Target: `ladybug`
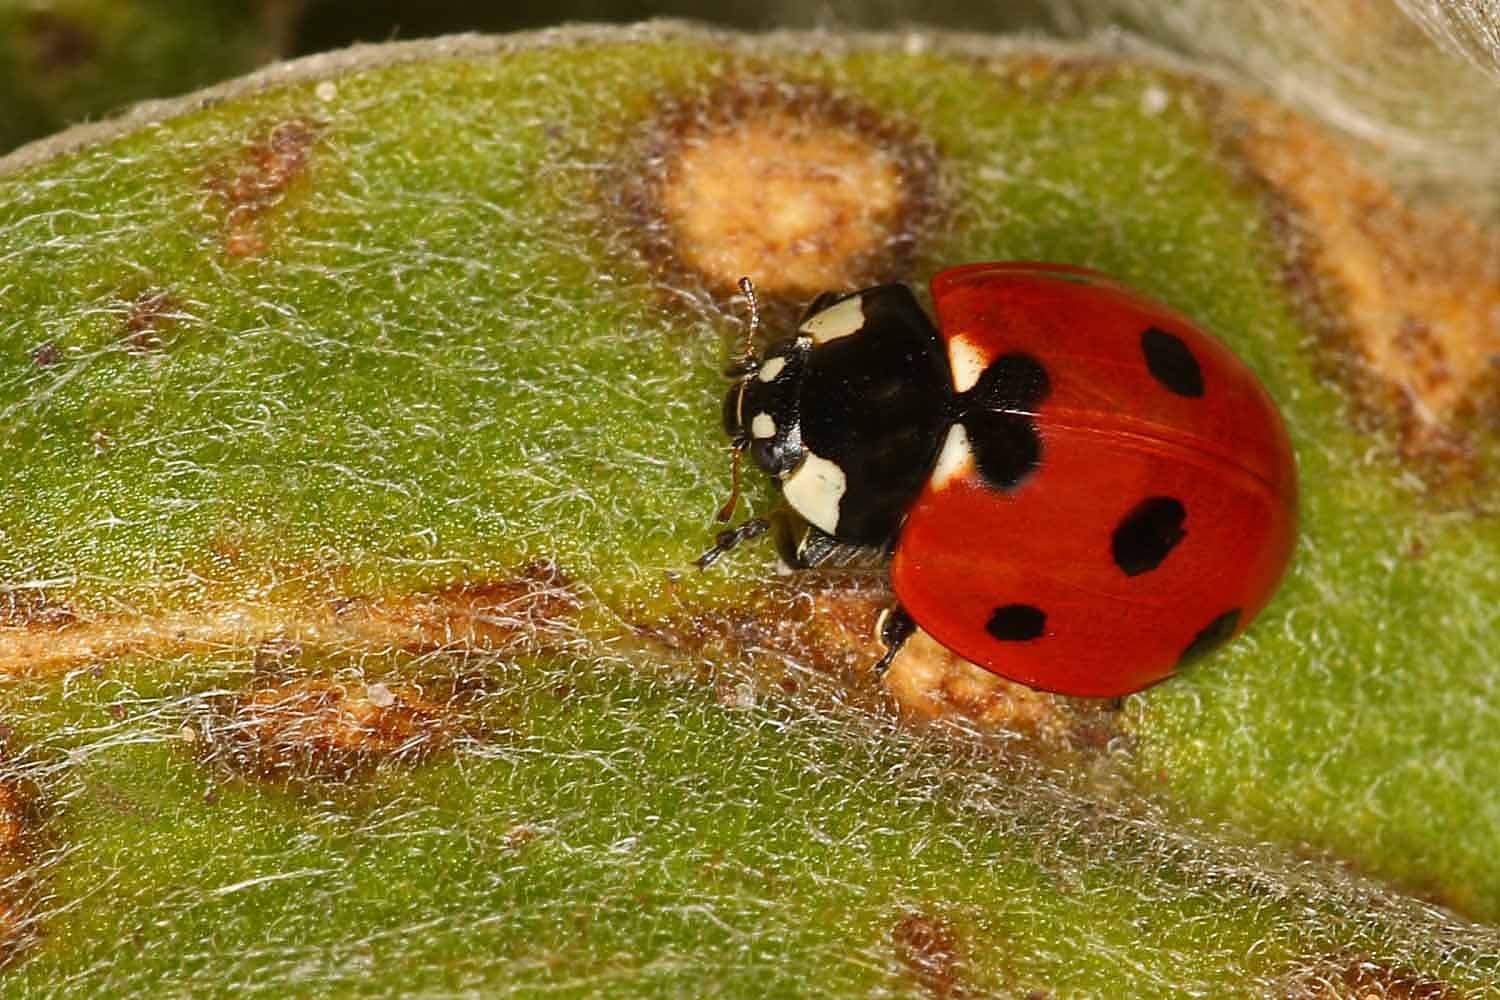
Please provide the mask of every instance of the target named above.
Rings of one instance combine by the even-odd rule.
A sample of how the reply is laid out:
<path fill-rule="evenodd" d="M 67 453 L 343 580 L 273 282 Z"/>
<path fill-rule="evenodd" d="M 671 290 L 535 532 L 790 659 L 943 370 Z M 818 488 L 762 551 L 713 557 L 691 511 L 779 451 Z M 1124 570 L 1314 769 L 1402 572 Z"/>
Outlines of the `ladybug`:
<path fill-rule="evenodd" d="M 722 420 L 734 448 L 736 488 L 719 517 L 727 521 L 737 498 L 739 456 L 744 450 L 779 486 L 784 506 L 719 534 L 697 563 L 704 568 L 737 544 L 772 529 L 784 561 L 794 567 L 818 566 L 840 550 L 886 552 L 895 602 L 882 618 L 883 671 L 917 625 L 964 659 L 1034 688 L 1078 696 L 1116 697 L 1159 682 L 1243 630 L 1273 594 L 1293 548 L 1298 490 L 1293 454 L 1277 409 L 1252 372 L 1221 342 L 1173 310 L 1093 270 L 1051 262 L 998 262 L 949 267 L 930 280 L 935 326 L 908 287 L 894 283 L 813 300 L 794 333 L 732 364 Z M 750 341 L 760 325 L 753 292 L 747 278 L 740 283 L 751 305 Z"/>

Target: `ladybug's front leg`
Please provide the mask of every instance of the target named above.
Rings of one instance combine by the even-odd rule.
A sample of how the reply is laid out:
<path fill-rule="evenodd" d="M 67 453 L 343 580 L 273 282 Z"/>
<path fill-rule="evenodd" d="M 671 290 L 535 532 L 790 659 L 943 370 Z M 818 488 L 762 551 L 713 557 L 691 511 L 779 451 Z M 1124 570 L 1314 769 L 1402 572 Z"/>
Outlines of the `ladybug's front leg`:
<path fill-rule="evenodd" d="M 755 517 L 733 528 L 720 531 L 715 535 L 714 544 L 694 561 L 699 570 L 708 568 L 724 554 L 743 542 L 757 537 L 769 530 L 772 524 L 771 519 L 767 517 Z"/>
<path fill-rule="evenodd" d="M 818 566 L 843 547 L 833 536 L 810 524 L 801 518 L 786 512 L 778 512 L 784 514 L 773 523 L 773 536 L 781 561 L 790 569 L 797 570 L 810 569 Z"/>
<path fill-rule="evenodd" d="M 721 556 L 741 543 L 758 537 L 768 531 L 772 532 L 774 543 L 779 556 L 789 569 L 807 569 L 822 561 L 838 544 L 832 537 L 807 524 L 784 507 L 778 507 L 767 515 L 751 519 L 733 528 L 719 532 L 715 537 L 713 546 L 697 558 L 694 563 L 702 570 L 716 562 Z"/>
<path fill-rule="evenodd" d="M 877 677 L 881 677 L 889 667 L 894 658 L 916 627 L 914 621 L 898 601 L 889 606 L 882 614 L 877 624 L 878 635 L 885 648 L 883 655 L 875 664 L 874 671 Z"/>

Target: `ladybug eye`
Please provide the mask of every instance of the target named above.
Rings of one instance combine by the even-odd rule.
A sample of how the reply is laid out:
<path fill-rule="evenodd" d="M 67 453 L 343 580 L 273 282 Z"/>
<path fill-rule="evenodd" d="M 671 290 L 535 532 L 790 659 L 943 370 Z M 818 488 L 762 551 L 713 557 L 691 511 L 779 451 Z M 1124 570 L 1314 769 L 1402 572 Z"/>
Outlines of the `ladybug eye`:
<path fill-rule="evenodd" d="M 754 439 L 749 448 L 752 460 L 761 468 L 770 471 L 776 471 L 780 464 L 777 444 L 773 440 L 763 439 Z"/>

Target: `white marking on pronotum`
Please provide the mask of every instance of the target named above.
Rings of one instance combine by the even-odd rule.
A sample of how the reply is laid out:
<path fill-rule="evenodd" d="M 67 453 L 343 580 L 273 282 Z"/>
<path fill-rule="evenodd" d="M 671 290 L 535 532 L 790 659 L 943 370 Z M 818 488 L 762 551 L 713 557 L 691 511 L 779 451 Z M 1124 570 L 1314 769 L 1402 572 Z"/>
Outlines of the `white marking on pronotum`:
<path fill-rule="evenodd" d="M 760 369 L 757 376 L 761 382 L 768 383 L 774 381 L 786 366 L 786 358 L 777 356 L 766 360 Z"/>
<path fill-rule="evenodd" d="M 941 490 L 954 478 L 963 475 L 973 467 L 973 457 L 966 431 L 962 424 L 954 424 L 950 429 L 930 475 L 930 484 L 934 490 Z"/>
<path fill-rule="evenodd" d="M 865 323 L 862 296 L 855 294 L 821 311 L 809 318 L 799 327 L 799 331 L 810 335 L 816 344 L 823 344 L 855 333 L 862 329 Z"/>
<path fill-rule="evenodd" d="M 754 438 L 767 439 L 772 438 L 776 435 L 777 429 L 774 419 L 767 413 L 762 412 L 755 415 L 751 423 L 751 433 Z"/>
<path fill-rule="evenodd" d="M 808 451 L 804 458 L 782 484 L 783 493 L 790 505 L 810 523 L 831 535 L 836 533 L 840 512 L 840 503 L 847 486 L 845 474 L 839 465 Z"/>
<path fill-rule="evenodd" d="M 960 393 L 968 391 L 976 385 L 986 366 L 986 358 L 979 347 L 963 335 L 959 334 L 951 338 L 948 343 L 949 355 L 955 390 Z"/>

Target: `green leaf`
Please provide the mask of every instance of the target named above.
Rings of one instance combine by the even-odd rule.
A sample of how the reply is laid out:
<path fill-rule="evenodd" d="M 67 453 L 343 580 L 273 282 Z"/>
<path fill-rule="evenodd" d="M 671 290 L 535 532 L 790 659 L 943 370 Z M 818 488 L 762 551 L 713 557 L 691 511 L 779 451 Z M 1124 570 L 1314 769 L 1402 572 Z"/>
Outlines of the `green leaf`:
<path fill-rule="evenodd" d="M 1496 525 L 1416 492 L 1388 442 L 1357 429 L 1289 284 L 1277 208 L 1223 140 L 1224 92 L 1179 70 L 996 42 L 815 35 L 761 40 L 660 26 L 381 47 L 301 63 L 0 165 L 0 574 L 8 600 L 0 811 L 19 832 L 0 842 L 0 920 L 13 955 L 0 989 L 13 995 L 563 993 L 569 995 L 1346 995 L 1360 989 L 1482 991 L 1500 974 L 1500 870 L 1493 859 L 1500 762 L 1493 671 Z M 1258 371 L 1286 415 L 1304 485 L 1301 542 L 1284 590 L 1242 640 L 1184 676 L 1129 699 L 1123 711 L 1046 698 L 1041 735 L 900 721 L 867 674 L 840 671 L 870 650 L 835 614 L 879 598 L 870 577 L 777 579 L 771 552 L 748 544 L 703 575 L 689 571 L 728 487 L 718 373 L 739 340 L 730 234 L 694 236 L 679 156 L 747 125 L 799 155 L 874 157 L 861 197 L 891 205 L 830 234 L 855 240 L 846 258 L 754 243 L 779 263 L 757 275 L 775 322 L 806 297 L 804 274 L 921 278 L 954 261 L 1043 257 L 1106 269 L 1206 323 Z M 835 202 L 837 186 L 796 205 L 779 197 L 751 218 L 790 228 Z M 770 490 L 747 474 L 748 504 L 763 509 Z"/>

